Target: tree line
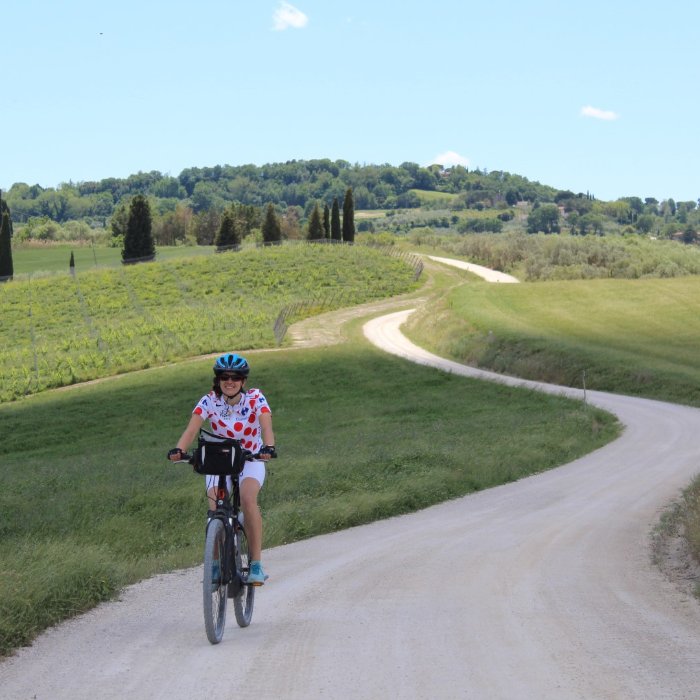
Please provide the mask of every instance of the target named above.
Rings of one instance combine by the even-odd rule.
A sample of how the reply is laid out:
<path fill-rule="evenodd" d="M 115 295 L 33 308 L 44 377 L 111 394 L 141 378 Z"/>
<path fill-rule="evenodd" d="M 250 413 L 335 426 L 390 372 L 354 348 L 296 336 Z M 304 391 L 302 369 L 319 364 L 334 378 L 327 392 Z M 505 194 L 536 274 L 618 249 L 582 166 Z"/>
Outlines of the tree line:
<path fill-rule="evenodd" d="M 331 202 L 335 197 L 341 202 L 348 187 L 353 189 L 355 205 L 358 209 L 397 209 L 418 207 L 421 203 L 413 189 L 459 195 L 462 206 L 469 207 L 478 202 L 490 206 L 499 201 L 550 201 L 557 190 L 509 173 L 472 170 L 459 166 L 447 169 L 439 165 L 424 167 L 408 162 L 399 166 L 383 165 L 352 165 L 345 161 L 324 159 L 263 165 L 223 166 L 184 169 L 177 178 L 157 171 L 135 174 L 123 179 L 109 178 L 94 182 L 64 183 L 55 188 L 44 188 L 38 184 L 14 183 L 6 194 L 15 222 L 26 223 L 32 218 L 45 218 L 58 223 L 70 221 L 106 222 L 122 202 L 140 194 L 148 197 L 155 216 L 173 212 L 178 205 L 185 206 L 195 214 L 211 211 L 221 212 L 232 202 L 262 207 L 271 202 L 281 211 L 289 207 L 300 207 L 306 219 L 311 213 L 315 202 Z"/>
<path fill-rule="evenodd" d="M 609 202 L 598 200 L 591 194 L 559 190 L 508 172 L 435 165 L 424 167 L 408 162 L 398 165 L 351 165 L 348 161 L 323 159 L 263 165 L 223 166 L 184 169 L 177 178 L 156 171 L 135 174 L 123 179 L 107 178 L 98 182 L 64 183 L 56 189 L 16 182 L 5 196 L 23 240 L 94 240 L 102 230 L 115 232 L 112 242 L 122 241 L 132 200 L 139 195 L 147 198 L 152 216 L 153 235 L 157 246 L 181 243 L 214 245 L 226 211 L 230 238 L 260 231 L 271 204 L 282 228 L 281 238 L 307 238 L 309 224 L 314 237 L 340 240 L 333 233 L 332 201 L 343 202 L 346 191 L 353 190 L 353 207 L 360 209 L 383 209 L 398 216 L 381 222 L 382 230 L 399 233 L 425 225 L 444 227 L 460 233 L 498 233 L 514 218 L 517 207 L 525 202 L 528 212 L 527 231 L 553 233 L 565 229 L 577 235 L 602 234 L 614 229 L 694 242 L 700 227 L 698 201 L 659 200 L 632 196 Z M 419 211 L 434 210 L 430 225 L 417 215 L 406 223 L 401 213 Z M 374 221 L 364 220 L 358 229 L 373 231 Z"/>
<path fill-rule="evenodd" d="M 695 201 L 676 202 L 672 199 L 661 202 L 651 197 L 643 201 L 637 197 L 626 197 L 613 202 L 601 202 L 579 198 L 568 192 L 560 192 L 555 198 L 555 203 L 535 204 L 527 217 L 527 233 L 558 233 L 565 230 L 574 235 L 604 235 L 613 227 L 621 233 L 634 233 L 678 240 L 685 243 L 696 243 L 700 232 L 700 212 Z"/>
<path fill-rule="evenodd" d="M 273 204 L 268 202 L 263 218 L 256 207 L 234 203 L 225 209 L 221 216 L 214 242 L 218 251 L 237 249 L 245 238 L 255 233 L 259 224 L 262 244 L 279 244 L 284 238 L 283 226 Z M 125 220 L 120 218 L 113 221 L 113 237 L 122 240 L 122 259 L 125 264 L 152 260 L 155 256 L 152 217 L 148 200 L 144 195 L 136 195 L 131 201 Z M 353 243 L 355 238 L 353 189 L 347 188 L 343 200 L 343 216 L 341 228 L 338 199 L 334 198 L 331 209 L 326 203 L 322 221 L 318 202 L 314 207 L 307 226 L 306 239 L 310 241 L 321 241 Z"/>

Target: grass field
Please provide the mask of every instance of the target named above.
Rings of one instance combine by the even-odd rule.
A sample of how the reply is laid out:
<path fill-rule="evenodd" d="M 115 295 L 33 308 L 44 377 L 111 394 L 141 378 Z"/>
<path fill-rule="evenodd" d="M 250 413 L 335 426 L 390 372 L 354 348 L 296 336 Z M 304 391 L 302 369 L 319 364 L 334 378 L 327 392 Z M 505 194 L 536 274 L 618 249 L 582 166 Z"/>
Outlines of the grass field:
<path fill-rule="evenodd" d="M 459 197 L 459 195 L 450 193 L 416 189 L 412 189 L 408 192 L 415 194 L 418 198 L 422 205 L 426 204 L 445 203 L 447 204 L 453 201 Z"/>
<path fill-rule="evenodd" d="M 412 510 L 561 464 L 604 444 L 618 434 L 614 418 L 579 402 L 461 378 L 381 354 L 360 339 L 359 320 L 350 331 L 351 341 L 328 349 L 246 353 L 254 366 L 250 385 L 262 387 L 271 402 L 280 457 L 261 496 L 269 546 Z M 114 377 L 102 383 L 49 392 L 0 405 L 0 563 L 0 654 L 26 643 L 47 626 L 89 608 L 133 580 L 200 562 L 205 503 L 201 481 L 185 467 L 167 464 L 164 454 L 179 436 L 195 402 L 209 388 L 210 362 L 201 360 Z M 432 272 L 434 302 L 408 334 L 421 345 L 458 359 L 481 359 L 495 368 L 540 378 L 569 377 L 574 385 L 585 368 L 590 386 L 618 391 L 630 385 L 635 393 L 691 402 L 698 386 L 692 344 L 697 335 L 697 281 L 693 279 L 616 281 L 491 285 L 471 281 L 450 292 L 455 279 L 473 279 L 460 273 Z"/>
<path fill-rule="evenodd" d="M 253 370 L 250 385 L 262 387 L 272 406 L 279 454 L 261 498 L 266 526 L 266 547 L 405 512 L 556 466 L 603 444 L 616 435 L 616 422 L 609 416 L 580 403 L 460 378 L 390 357 L 357 340 L 345 345 L 314 350 L 248 354 Z M 90 607 L 128 583 L 159 572 L 200 562 L 205 505 L 202 481 L 187 466 L 167 463 L 165 454 L 179 436 L 197 399 L 209 389 L 211 359 L 129 374 L 96 384 L 45 393 L 0 406 L 1 457 L 0 486 L 0 653 L 26 643 L 47 626 Z"/>
<path fill-rule="evenodd" d="M 419 343 L 451 358 L 509 374 L 571 386 L 582 386 L 584 373 L 588 388 L 649 397 L 700 406 L 700 356 L 696 350 L 700 334 L 700 277 L 688 276 L 670 279 L 572 281 L 509 285 L 466 284 L 452 291 L 412 323 L 411 336 Z"/>
<path fill-rule="evenodd" d="M 385 217 L 388 210 L 380 209 L 375 209 L 371 210 L 355 210 L 355 219 L 358 220 L 377 219 Z"/>
<path fill-rule="evenodd" d="M 52 272 L 70 273 L 70 257 L 73 252 L 76 272 L 81 273 L 97 268 L 121 266 L 121 249 L 104 246 L 72 243 L 43 245 L 39 244 L 17 246 L 13 250 L 14 275 L 19 279 L 29 274 Z M 192 246 L 190 247 L 157 247 L 157 261 L 214 254 L 214 246 Z"/>

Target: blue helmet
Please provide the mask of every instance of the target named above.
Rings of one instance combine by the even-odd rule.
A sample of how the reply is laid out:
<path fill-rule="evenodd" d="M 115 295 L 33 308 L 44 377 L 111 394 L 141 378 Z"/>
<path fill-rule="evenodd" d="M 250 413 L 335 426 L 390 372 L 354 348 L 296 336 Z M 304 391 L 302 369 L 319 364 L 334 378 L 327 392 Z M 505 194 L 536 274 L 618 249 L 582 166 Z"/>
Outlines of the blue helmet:
<path fill-rule="evenodd" d="M 245 358 L 237 354 L 231 353 L 225 353 L 217 358 L 214 364 L 213 369 L 216 374 L 227 371 L 232 371 L 240 374 L 243 376 L 248 376 L 250 370 L 250 366 Z"/>

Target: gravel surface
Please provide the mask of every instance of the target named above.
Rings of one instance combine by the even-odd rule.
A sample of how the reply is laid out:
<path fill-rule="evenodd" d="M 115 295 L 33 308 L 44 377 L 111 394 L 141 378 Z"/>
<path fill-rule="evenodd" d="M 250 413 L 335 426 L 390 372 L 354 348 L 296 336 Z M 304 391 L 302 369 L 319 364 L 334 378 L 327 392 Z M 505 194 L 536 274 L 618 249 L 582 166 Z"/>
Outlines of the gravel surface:
<path fill-rule="evenodd" d="M 231 610 L 223 643 L 213 647 L 206 641 L 201 616 L 201 569 L 192 569 L 150 579 L 126 590 L 120 599 L 46 632 L 33 645 L 0 664 L 0 696 L 5 700 L 197 699 L 214 697 L 368 699 L 384 698 L 565 699 L 700 699 L 700 605 L 669 582 L 650 561 L 649 533 L 660 511 L 700 469 L 700 410 L 654 401 L 588 391 L 587 400 L 617 414 L 626 426 L 623 436 L 606 447 L 557 469 L 404 516 L 265 551 L 265 564 L 272 578 L 257 594 L 254 620 L 248 629 L 238 629 Z M 581 392 L 492 375 L 444 360 L 413 346 L 398 330 L 410 311 L 400 311 L 365 324 L 365 336 L 388 352 L 454 372 L 524 385 L 581 398 Z"/>
<path fill-rule="evenodd" d="M 517 283 L 520 281 L 511 275 L 484 267 L 476 264 L 454 259 L 435 256 L 426 256 L 431 260 L 469 271 L 481 277 L 490 282 L 503 283 Z"/>

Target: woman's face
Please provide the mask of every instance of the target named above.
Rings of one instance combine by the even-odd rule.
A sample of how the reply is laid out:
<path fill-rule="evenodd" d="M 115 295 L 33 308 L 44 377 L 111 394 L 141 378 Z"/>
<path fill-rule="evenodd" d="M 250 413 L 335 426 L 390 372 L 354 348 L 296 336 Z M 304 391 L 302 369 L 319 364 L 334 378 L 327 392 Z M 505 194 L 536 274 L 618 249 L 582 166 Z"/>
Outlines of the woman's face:
<path fill-rule="evenodd" d="M 222 393 L 228 396 L 232 396 L 241 391 L 245 383 L 245 377 L 239 374 L 232 372 L 225 372 L 217 375 L 218 382 Z"/>

